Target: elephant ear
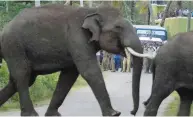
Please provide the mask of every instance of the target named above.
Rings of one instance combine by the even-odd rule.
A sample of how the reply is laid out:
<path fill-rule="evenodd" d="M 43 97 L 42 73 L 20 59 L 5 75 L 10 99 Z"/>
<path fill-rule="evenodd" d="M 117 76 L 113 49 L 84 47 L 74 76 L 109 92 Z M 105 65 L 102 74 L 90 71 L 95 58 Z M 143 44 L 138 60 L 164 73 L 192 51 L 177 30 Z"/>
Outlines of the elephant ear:
<path fill-rule="evenodd" d="M 98 41 L 100 37 L 101 28 L 102 26 L 102 22 L 103 22 L 100 15 L 97 13 L 92 13 L 94 14 L 90 14 L 86 16 L 83 23 L 82 28 L 87 29 L 92 33 L 92 36 L 90 40 L 89 39 L 89 43 L 93 41 Z"/>

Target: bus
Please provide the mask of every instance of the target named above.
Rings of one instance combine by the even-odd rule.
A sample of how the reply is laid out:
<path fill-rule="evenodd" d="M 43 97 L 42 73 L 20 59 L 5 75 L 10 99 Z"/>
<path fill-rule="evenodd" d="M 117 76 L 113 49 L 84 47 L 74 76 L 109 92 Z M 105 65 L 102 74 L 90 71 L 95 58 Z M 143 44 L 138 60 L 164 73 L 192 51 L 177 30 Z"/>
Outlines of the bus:
<path fill-rule="evenodd" d="M 156 50 L 166 42 L 167 42 L 167 31 L 164 27 L 151 25 L 133 25 L 133 27 L 134 27 L 139 38 L 141 42 L 143 47 L 145 48 L 143 49 L 153 48 L 155 50 L 156 48 Z"/>

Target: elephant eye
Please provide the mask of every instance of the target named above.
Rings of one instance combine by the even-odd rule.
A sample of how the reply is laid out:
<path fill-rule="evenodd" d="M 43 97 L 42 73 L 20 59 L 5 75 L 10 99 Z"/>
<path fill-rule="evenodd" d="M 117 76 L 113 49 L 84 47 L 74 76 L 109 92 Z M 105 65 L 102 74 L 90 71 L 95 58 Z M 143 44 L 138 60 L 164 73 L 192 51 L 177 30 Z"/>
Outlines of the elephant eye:
<path fill-rule="evenodd" d="M 122 27 L 118 25 L 115 26 L 116 31 L 120 32 L 121 30 L 122 32 L 123 27 Z"/>
<path fill-rule="evenodd" d="M 122 27 L 118 25 L 114 27 L 117 29 L 121 29 Z"/>

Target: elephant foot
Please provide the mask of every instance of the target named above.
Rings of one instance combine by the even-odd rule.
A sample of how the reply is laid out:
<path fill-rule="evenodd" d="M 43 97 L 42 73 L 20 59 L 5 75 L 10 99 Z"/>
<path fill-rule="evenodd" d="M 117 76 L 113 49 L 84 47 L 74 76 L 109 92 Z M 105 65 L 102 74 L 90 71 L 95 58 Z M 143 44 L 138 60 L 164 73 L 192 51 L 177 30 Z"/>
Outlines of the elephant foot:
<path fill-rule="evenodd" d="M 104 113 L 103 112 L 103 116 L 120 116 L 121 114 L 121 112 L 114 110 L 112 110 L 112 111 Z"/>
<path fill-rule="evenodd" d="M 130 114 L 135 116 L 137 112 L 136 110 L 132 110 L 131 112 L 130 110 Z"/>
<path fill-rule="evenodd" d="M 121 112 L 116 111 L 111 115 L 114 116 L 120 116 L 121 114 Z"/>
<path fill-rule="evenodd" d="M 147 106 L 148 102 L 149 101 L 144 101 L 143 103 L 145 107 Z"/>
<path fill-rule="evenodd" d="M 46 116 L 61 116 L 61 114 L 57 111 L 47 111 L 45 115 Z"/>
<path fill-rule="evenodd" d="M 35 110 L 31 112 L 21 112 L 21 116 L 39 116 L 37 112 Z"/>

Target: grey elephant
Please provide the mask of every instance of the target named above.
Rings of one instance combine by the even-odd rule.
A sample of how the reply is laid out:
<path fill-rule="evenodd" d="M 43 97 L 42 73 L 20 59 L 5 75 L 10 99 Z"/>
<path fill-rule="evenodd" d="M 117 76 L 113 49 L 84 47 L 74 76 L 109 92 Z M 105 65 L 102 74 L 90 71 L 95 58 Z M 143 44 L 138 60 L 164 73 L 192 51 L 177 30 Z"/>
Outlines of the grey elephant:
<path fill-rule="evenodd" d="M 1 37 L 1 48 L 2 56 L 6 62 L 10 73 L 9 82 L 0 92 L 0 106 L 6 102 L 11 96 L 18 92 L 19 94 L 21 113 L 22 116 L 38 115 L 34 108 L 29 95 L 29 87 L 35 82 L 37 75 L 42 75 L 49 74 L 54 72 L 61 71 L 57 85 L 45 116 L 60 116 L 58 109 L 61 105 L 72 86 L 76 80 L 79 74 L 85 79 L 91 88 L 100 106 L 103 116 L 117 116 L 121 114 L 120 112 L 113 109 L 104 81 L 100 68 L 97 62 L 96 53 L 101 49 L 114 54 L 120 54 L 126 58 L 125 49 L 132 54 L 133 60 L 133 91 L 134 107 L 132 114 L 136 114 L 139 104 L 139 87 L 143 57 L 147 57 L 146 55 L 142 54 L 143 50 L 139 39 L 133 28 L 132 24 L 125 20 L 117 8 L 103 6 L 96 8 L 74 7 L 55 4 L 53 5 L 46 5 L 39 7 L 27 8 L 22 11 L 11 21 L 5 26 L 0 37 Z"/>
<path fill-rule="evenodd" d="M 158 51 L 156 56 L 153 60 L 153 85 L 151 95 L 147 103 L 146 109 L 144 113 L 144 116 L 156 116 L 157 114 L 158 109 L 162 101 L 167 97 L 174 91 L 177 91 L 180 97 L 180 103 L 179 110 L 177 115 L 180 116 L 189 116 L 190 114 L 190 109 L 193 99 L 193 45 L 193 32 L 186 32 L 184 33 L 180 33 L 176 35 L 169 41 L 162 46 Z"/>

